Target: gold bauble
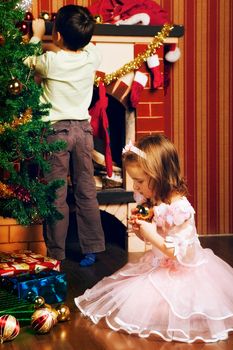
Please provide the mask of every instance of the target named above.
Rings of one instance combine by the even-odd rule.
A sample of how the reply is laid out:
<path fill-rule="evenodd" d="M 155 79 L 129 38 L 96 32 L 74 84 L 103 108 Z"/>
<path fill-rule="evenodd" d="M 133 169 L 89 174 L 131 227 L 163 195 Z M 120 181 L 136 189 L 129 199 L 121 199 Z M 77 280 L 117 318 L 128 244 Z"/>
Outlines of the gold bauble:
<path fill-rule="evenodd" d="M 42 334 L 47 333 L 50 331 L 54 324 L 54 322 L 52 314 L 47 308 L 39 308 L 32 314 L 31 321 L 31 327 L 38 333 Z"/>
<path fill-rule="evenodd" d="M 56 309 L 58 313 L 57 319 L 60 323 L 61 322 L 65 321 L 70 320 L 70 311 L 69 307 L 63 304 L 59 306 Z"/>
<path fill-rule="evenodd" d="M 51 308 L 50 313 L 52 314 L 54 325 L 56 325 L 58 321 L 58 317 L 59 313 L 58 312 L 55 308 Z"/>
<path fill-rule="evenodd" d="M 20 331 L 20 327 L 19 322 L 14 316 L 7 314 L 0 316 L 0 344 L 4 343 L 3 342 L 12 340 L 18 335 Z"/>
<path fill-rule="evenodd" d="M 96 15 L 95 14 L 94 19 L 97 25 L 98 24 L 102 24 L 103 23 L 103 19 L 101 15 Z"/>
<path fill-rule="evenodd" d="M 37 309 L 42 307 L 45 303 L 45 299 L 41 296 L 37 296 L 36 298 L 35 296 L 34 303 L 34 308 Z"/>
<path fill-rule="evenodd" d="M 8 86 L 8 90 L 10 94 L 14 95 L 18 95 L 22 92 L 23 86 L 23 84 L 16 78 L 11 78 L 13 79 L 9 82 Z"/>

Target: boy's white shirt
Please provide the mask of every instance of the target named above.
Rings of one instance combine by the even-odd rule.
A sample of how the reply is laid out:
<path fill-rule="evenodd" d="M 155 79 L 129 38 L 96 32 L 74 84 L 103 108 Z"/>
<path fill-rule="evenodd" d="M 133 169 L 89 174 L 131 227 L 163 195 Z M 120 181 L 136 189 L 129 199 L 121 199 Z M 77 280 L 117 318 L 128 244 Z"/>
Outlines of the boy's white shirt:
<path fill-rule="evenodd" d="M 43 121 L 50 121 L 53 123 L 62 120 L 89 120 L 90 118 L 88 111 L 92 98 L 95 73 L 100 63 L 101 57 L 99 52 L 95 45 L 90 43 L 78 53 L 62 50 L 56 52 L 48 51 L 41 55 L 28 57 L 24 62 L 27 65 L 34 68 L 37 73 L 42 77 L 42 83 L 43 93 L 39 100 L 43 103 L 51 103 L 52 107 L 50 110 L 49 115 L 43 117 Z M 30 41 L 32 43 L 37 43 L 41 40 L 36 37 L 32 37 Z"/>

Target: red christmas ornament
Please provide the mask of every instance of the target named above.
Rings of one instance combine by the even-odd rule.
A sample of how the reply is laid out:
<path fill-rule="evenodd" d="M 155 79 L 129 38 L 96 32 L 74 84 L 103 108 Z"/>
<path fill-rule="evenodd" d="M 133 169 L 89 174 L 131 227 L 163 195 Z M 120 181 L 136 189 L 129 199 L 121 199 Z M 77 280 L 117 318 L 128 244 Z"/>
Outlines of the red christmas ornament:
<path fill-rule="evenodd" d="M 5 314 L 0 317 L 0 340 L 1 344 L 5 341 L 9 341 L 14 339 L 19 333 L 20 329 L 19 323 L 18 321 L 14 316 Z"/>
<path fill-rule="evenodd" d="M 51 13 L 51 21 L 55 21 L 57 14 L 58 13 Z"/>
<path fill-rule="evenodd" d="M 19 22 L 17 25 L 17 28 L 21 31 L 23 35 L 25 35 L 29 33 L 29 26 L 27 22 L 25 21 L 21 21 L 23 22 Z"/>
<path fill-rule="evenodd" d="M 0 46 L 4 46 L 5 42 L 5 38 L 1 33 L 0 35 Z"/>
<path fill-rule="evenodd" d="M 25 14 L 25 18 L 24 16 L 25 21 L 32 21 L 33 19 L 33 14 L 31 12 L 27 11 Z"/>

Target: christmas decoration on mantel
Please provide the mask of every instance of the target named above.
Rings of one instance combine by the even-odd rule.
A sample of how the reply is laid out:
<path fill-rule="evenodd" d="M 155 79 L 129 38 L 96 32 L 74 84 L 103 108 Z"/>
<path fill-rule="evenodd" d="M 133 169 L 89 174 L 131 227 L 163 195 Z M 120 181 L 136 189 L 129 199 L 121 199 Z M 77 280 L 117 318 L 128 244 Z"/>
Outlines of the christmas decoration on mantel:
<path fill-rule="evenodd" d="M 115 72 L 107 74 L 102 78 L 103 77 L 97 77 L 95 81 L 95 85 L 98 86 L 100 81 L 104 81 L 102 82 L 106 85 L 108 85 L 120 78 L 121 78 L 127 74 L 136 70 L 140 68 L 143 63 L 151 56 L 156 52 L 156 49 L 163 45 L 164 41 L 168 37 L 170 32 L 173 28 L 174 27 L 170 24 L 164 24 L 163 28 L 162 29 L 153 39 L 149 45 L 148 43 L 147 49 L 143 52 L 138 54 L 135 58 L 135 59 L 127 63 L 117 70 Z"/>
<path fill-rule="evenodd" d="M 30 44 L 24 39 L 27 34 L 28 28 L 25 24 L 25 16 L 31 15 L 26 11 L 30 11 L 30 1 L 23 1 L 9 0 L 0 2 L 0 76 L 1 80 L 0 99 L 0 216 L 14 218 L 21 224 L 26 225 L 38 223 L 47 220 L 60 219 L 61 215 L 56 209 L 53 203 L 55 198 L 57 188 L 64 184 L 58 179 L 46 184 L 43 178 L 43 172 L 49 170 L 49 166 L 46 160 L 46 154 L 64 148 L 64 143 L 58 143 L 50 145 L 46 142 L 47 136 L 53 132 L 49 122 L 42 122 L 42 117 L 48 114 L 50 106 L 40 103 L 41 87 L 36 84 L 32 72 L 23 62 L 29 55 L 39 55 L 42 51 L 40 45 Z"/>

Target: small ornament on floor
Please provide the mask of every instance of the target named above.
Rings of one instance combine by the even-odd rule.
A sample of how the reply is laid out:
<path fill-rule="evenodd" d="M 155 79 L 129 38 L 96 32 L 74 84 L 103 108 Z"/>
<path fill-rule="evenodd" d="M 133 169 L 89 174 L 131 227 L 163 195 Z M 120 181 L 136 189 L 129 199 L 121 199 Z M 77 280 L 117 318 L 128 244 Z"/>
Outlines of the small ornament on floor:
<path fill-rule="evenodd" d="M 57 317 L 57 321 L 60 322 L 69 321 L 70 319 L 70 310 L 68 306 L 64 304 L 59 305 L 56 309 L 57 313 L 58 313 Z"/>
<path fill-rule="evenodd" d="M 38 308 L 33 314 L 31 320 L 31 326 L 34 331 L 40 334 L 48 333 L 52 328 L 54 325 L 54 320 L 53 315 L 49 309 L 47 308 Z"/>
<path fill-rule="evenodd" d="M 0 344 L 4 343 L 3 342 L 12 340 L 19 334 L 20 330 L 19 322 L 15 317 L 11 315 L 5 314 L 0 317 Z"/>

